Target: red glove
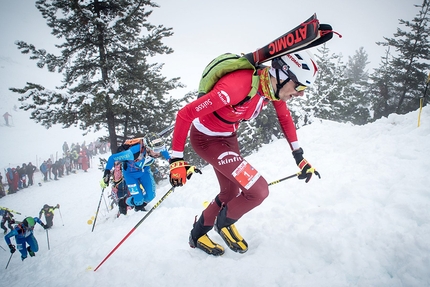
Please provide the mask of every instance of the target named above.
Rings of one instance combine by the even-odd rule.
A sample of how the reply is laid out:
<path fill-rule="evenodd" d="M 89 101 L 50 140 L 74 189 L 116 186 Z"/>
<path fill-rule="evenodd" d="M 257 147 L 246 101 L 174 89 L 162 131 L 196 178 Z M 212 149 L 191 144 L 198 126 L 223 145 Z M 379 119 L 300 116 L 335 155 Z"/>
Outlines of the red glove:
<path fill-rule="evenodd" d="M 183 186 L 186 182 L 186 180 L 191 178 L 192 174 L 196 172 L 201 174 L 201 171 L 194 166 L 189 165 L 188 163 L 183 160 L 183 158 L 173 158 L 175 159 L 170 159 L 170 177 L 169 175 L 171 185 L 175 187 L 178 186 Z"/>

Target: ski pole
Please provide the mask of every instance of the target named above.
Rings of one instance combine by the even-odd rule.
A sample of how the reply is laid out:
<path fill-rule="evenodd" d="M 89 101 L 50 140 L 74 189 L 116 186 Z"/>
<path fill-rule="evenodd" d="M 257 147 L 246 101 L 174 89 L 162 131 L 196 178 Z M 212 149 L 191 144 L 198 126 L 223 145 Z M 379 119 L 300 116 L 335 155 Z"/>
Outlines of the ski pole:
<path fill-rule="evenodd" d="M 49 238 L 48 234 L 48 230 L 46 228 L 47 242 L 48 246 L 48 250 L 50 250 Z"/>
<path fill-rule="evenodd" d="M 103 195 L 103 199 L 108 213 L 111 211 L 109 210 L 107 202 L 104 196 Z"/>
<path fill-rule="evenodd" d="M 60 216 L 62 223 L 63 227 L 64 225 L 64 224 L 62 216 L 60 209 L 61 208 L 58 208 L 60 215 Z"/>
<path fill-rule="evenodd" d="M 425 99 L 427 91 L 430 81 L 430 72 L 426 81 L 426 85 L 423 96 L 420 99 L 420 104 L 418 118 L 418 127 L 420 127 L 420 121 L 422 109 L 425 104 Z"/>
<path fill-rule="evenodd" d="M 271 182 L 268 184 L 269 186 L 274 185 L 285 180 L 293 178 L 298 176 L 300 174 L 298 173 L 292 175 L 279 179 L 280 180 L 276 180 L 272 182 Z"/>
<path fill-rule="evenodd" d="M 100 206 L 104 191 L 105 188 L 102 189 L 102 190 L 100 199 L 98 205 L 96 213 L 93 224 L 92 228 L 92 232 L 93 232 L 97 218 Z"/>
<path fill-rule="evenodd" d="M 10 257 L 5 268 L 6 269 L 7 269 L 12 257 L 14 253 L 11 253 Z"/>
<path fill-rule="evenodd" d="M 163 201 L 174 191 L 174 187 L 172 187 L 149 211 L 127 234 L 114 248 L 100 263 L 94 270 L 94 272 L 97 271 L 100 266 L 115 252 L 130 235 L 136 230 L 139 226 Z"/>

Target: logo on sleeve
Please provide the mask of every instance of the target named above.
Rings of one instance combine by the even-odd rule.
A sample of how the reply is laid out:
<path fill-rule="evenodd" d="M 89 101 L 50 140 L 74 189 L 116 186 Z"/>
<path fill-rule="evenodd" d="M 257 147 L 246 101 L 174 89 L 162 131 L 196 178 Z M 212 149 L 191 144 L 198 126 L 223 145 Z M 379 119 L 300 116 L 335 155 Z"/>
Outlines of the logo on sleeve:
<path fill-rule="evenodd" d="M 210 99 L 207 99 L 207 100 L 195 107 L 196 112 L 198 112 L 207 107 L 212 105 L 212 103 Z"/>
<path fill-rule="evenodd" d="M 218 95 L 221 101 L 226 105 L 228 105 L 230 103 L 230 99 L 229 95 L 224 91 L 222 90 L 218 92 Z"/>

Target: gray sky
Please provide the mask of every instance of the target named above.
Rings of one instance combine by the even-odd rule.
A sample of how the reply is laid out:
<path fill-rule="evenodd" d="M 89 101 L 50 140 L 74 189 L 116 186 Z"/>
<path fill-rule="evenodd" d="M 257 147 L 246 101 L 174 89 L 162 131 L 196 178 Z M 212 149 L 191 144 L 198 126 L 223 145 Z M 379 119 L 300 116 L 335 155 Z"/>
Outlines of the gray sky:
<path fill-rule="evenodd" d="M 251 0 L 224 0 L 212 1 L 190 0 L 185 1 L 173 0 L 154 1 L 160 5 L 149 19 L 150 23 L 172 27 L 175 34 L 171 37 L 165 39 L 164 43 L 174 49 L 175 54 L 157 57 L 156 61 L 166 63 L 162 73 L 168 78 L 179 77 L 188 87 L 171 93 L 181 95 L 197 88 L 200 75 L 206 64 L 214 57 L 224 52 L 243 53 L 251 52 L 275 39 L 316 13 L 321 23 L 331 24 L 334 30 L 342 34 L 341 40 L 336 36 L 326 44 L 332 53 L 342 53 L 345 62 L 361 45 L 369 55 L 370 69 L 378 66 L 380 58 L 384 53 L 384 48 L 376 45 L 376 41 L 383 41 L 383 37 L 392 37 L 399 25 L 398 19 L 411 20 L 419 11 L 413 4 L 421 4 L 422 0 L 363 0 L 359 1 L 341 0 L 328 0 L 288 1 L 272 0 L 267 2 Z M 56 40 L 50 33 L 51 31 L 32 1 L 16 0 L 0 0 L 2 5 L 0 13 L 1 34 L 0 49 L 0 100 L 0 112 L 3 110 L 1 106 L 16 96 L 8 90 L 9 86 L 23 87 L 27 81 L 43 84 L 51 88 L 60 85 L 61 75 L 46 72 L 35 67 L 36 62 L 28 59 L 28 55 L 22 55 L 14 44 L 14 40 L 22 40 L 53 53 L 57 53 L 54 46 Z"/>

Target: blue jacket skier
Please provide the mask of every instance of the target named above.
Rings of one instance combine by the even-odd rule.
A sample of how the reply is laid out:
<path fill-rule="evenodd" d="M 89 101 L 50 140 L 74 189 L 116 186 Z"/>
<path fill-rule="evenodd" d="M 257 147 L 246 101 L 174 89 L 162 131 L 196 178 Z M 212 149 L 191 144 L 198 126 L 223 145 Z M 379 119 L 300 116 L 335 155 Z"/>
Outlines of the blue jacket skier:
<path fill-rule="evenodd" d="M 155 181 L 150 166 L 155 161 L 161 154 L 166 160 L 171 159 L 163 141 L 161 145 L 154 146 L 153 142 L 147 143 L 146 138 L 137 138 L 126 142 L 118 148 L 118 152 L 111 155 L 107 161 L 103 178 L 101 182 L 101 187 L 106 188 L 109 184 L 111 170 L 114 166 L 115 162 L 122 162 L 123 175 L 129 191 L 130 195 L 129 197 L 123 197 L 118 203 L 121 213 L 125 214 L 127 206 L 134 206 L 136 211 L 145 211 L 145 206 L 155 198 Z"/>
<path fill-rule="evenodd" d="M 37 217 L 26 217 L 20 224 L 16 225 L 14 229 L 7 234 L 6 234 L 4 238 L 6 242 L 10 249 L 10 252 L 13 253 L 18 249 L 21 254 L 21 259 L 23 260 L 27 258 L 27 251 L 32 258 L 38 250 L 38 243 L 36 239 L 33 234 L 33 231 L 36 223 L 39 223 L 45 230 L 48 227 Z M 16 244 L 16 248 L 11 242 L 11 237 L 15 237 Z M 28 244 L 28 247 L 25 246 Z"/>

